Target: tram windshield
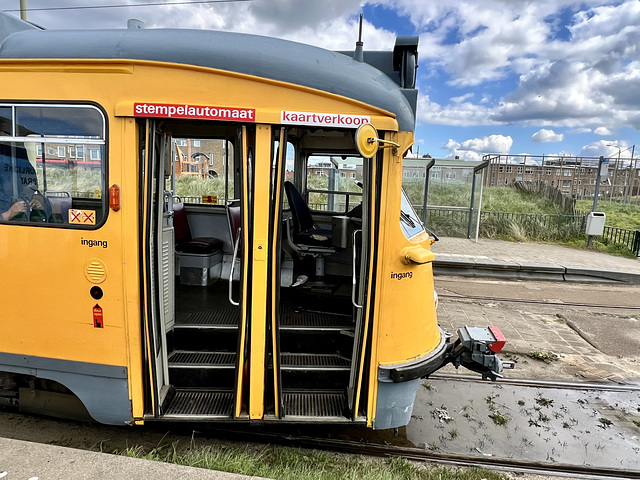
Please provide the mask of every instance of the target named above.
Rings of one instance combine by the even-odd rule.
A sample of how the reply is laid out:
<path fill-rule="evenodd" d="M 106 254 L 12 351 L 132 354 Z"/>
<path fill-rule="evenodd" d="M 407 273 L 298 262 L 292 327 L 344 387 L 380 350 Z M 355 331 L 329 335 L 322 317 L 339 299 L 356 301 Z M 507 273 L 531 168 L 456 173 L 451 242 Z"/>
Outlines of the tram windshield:
<path fill-rule="evenodd" d="M 401 207 L 400 222 L 404 235 L 410 240 L 414 238 L 425 231 L 425 228 L 414 209 L 404 189 L 401 189 Z"/>

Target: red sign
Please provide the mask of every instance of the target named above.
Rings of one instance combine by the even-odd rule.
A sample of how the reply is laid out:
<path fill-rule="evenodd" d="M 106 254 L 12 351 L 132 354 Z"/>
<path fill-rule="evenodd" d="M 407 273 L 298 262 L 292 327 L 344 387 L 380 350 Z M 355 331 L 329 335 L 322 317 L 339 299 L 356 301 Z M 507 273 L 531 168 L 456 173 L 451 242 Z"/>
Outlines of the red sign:
<path fill-rule="evenodd" d="M 134 103 L 134 116 L 139 117 L 181 118 L 234 121 L 244 121 L 255 122 L 255 109 L 250 109 L 235 107 L 207 106 L 184 104 L 169 104 L 147 103 Z"/>
<path fill-rule="evenodd" d="M 104 328 L 103 319 L 103 311 L 101 307 L 97 304 L 93 307 L 93 316 L 94 328 Z"/>

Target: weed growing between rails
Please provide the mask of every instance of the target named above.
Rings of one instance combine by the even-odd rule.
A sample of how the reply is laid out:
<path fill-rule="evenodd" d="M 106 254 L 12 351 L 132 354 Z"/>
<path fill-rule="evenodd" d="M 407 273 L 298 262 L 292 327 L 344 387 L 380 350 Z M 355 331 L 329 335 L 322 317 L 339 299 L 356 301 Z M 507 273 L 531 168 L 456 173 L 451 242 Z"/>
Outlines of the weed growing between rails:
<path fill-rule="evenodd" d="M 321 451 L 265 445 L 247 445 L 237 446 L 224 444 L 208 445 L 199 445 L 193 439 L 188 447 L 181 447 L 176 443 L 145 449 L 141 446 L 130 447 L 113 453 L 127 456 L 234 473 L 238 474 L 271 478 L 278 480 L 340 480 L 344 478 L 355 478 L 367 480 L 506 480 L 510 478 L 499 473 L 476 468 L 464 469 L 437 467 L 414 463 L 398 457 L 383 459 Z"/>

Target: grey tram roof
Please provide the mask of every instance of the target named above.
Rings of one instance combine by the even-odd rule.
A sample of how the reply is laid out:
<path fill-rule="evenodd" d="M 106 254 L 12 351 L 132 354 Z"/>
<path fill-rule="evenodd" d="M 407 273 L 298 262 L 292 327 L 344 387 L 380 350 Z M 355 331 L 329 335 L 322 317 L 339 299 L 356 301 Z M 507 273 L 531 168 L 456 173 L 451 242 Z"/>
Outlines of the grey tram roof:
<path fill-rule="evenodd" d="M 366 63 L 361 63 L 346 55 L 299 43 L 264 36 L 216 31 L 168 29 L 76 30 L 44 30 L 0 12 L 0 59 L 126 59 L 159 61 L 208 67 L 291 83 L 351 98 L 391 112 L 395 114 L 401 131 L 413 131 L 415 124 L 415 90 L 402 88 L 382 71 Z M 388 56 L 389 71 L 393 77 L 392 52 L 385 52 Z M 408 101 L 402 90 L 410 92 L 408 96 L 412 101 Z"/>

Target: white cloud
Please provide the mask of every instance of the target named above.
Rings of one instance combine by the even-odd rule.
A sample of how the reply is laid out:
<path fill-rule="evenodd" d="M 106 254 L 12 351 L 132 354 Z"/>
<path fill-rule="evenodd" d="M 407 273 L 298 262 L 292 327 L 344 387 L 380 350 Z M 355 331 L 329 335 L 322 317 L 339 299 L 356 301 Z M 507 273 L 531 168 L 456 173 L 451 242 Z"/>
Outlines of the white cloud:
<path fill-rule="evenodd" d="M 465 140 L 461 143 L 450 138 L 443 148 L 449 150 L 448 157 L 452 158 L 456 156 L 466 160 L 477 160 L 481 159 L 483 154 L 494 153 L 507 154 L 513 145 L 513 139 L 509 136 L 505 136 L 497 134 Z"/>
<path fill-rule="evenodd" d="M 603 136 L 611 136 L 613 135 L 612 131 L 605 127 L 599 127 L 593 130 L 596 135 Z"/>
<path fill-rule="evenodd" d="M 610 158 L 617 158 L 619 154 L 621 158 L 631 158 L 631 153 L 634 146 L 629 146 L 626 141 L 620 141 L 612 142 L 605 140 L 600 140 L 583 146 L 580 156 L 590 156 L 597 157 L 602 156 Z"/>
<path fill-rule="evenodd" d="M 564 136 L 563 134 L 559 134 L 550 129 L 542 129 L 537 132 L 533 134 L 531 138 L 535 142 L 559 142 L 563 141 Z"/>
<path fill-rule="evenodd" d="M 458 104 L 463 102 L 468 99 L 473 98 L 474 94 L 472 93 L 468 93 L 460 96 L 454 97 L 453 97 L 449 100 L 453 103 Z"/>
<path fill-rule="evenodd" d="M 463 101 L 457 103 L 453 103 L 443 106 L 435 102 L 431 101 L 428 95 L 419 94 L 417 112 L 417 119 L 419 124 L 434 124 L 458 126 L 487 125 L 498 125 L 499 123 L 491 120 L 491 109 L 483 105 L 479 105 Z"/>
<path fill-rule="evenodd" d="M 393 32 L 365 18 L 363 33 L 365 50 L 391 50 L 396 35 L 420 35 L 418 82 L 436 88 L 444 82 L 448 84 L 442 98 L 426 88 L 419 98 L 418 123 L 456 126 L 511 125 L 562 127 L 593 130 L 600 127 L 612 132 L 624 127 L 640 128 L 640 36 L 640 2 L 636 0 L 464 0 L 458 3 L 447 0 L 277 0 L 187 5 L 132 7 L 138 0 L 112 0 L 109 4 L 123 4 L 127 8 L 37 11 L 52 6 L 50 0 L 29 0 L 30 20 L 47 28 L 125 28 L 127 18 L 139 18 L 150 28 L 160 27 L 217 29 L 274 36 L 339 50 L 353 50 L 358 31 L 358 15 L 365 6 L 383 6 L 406 18 L 401 31 Z M 78 5 L 77 0 L 57 0 L 55 7 Z"/>
<path fill-rule="evenodd" d="M 590 0 L 586 2 L 549 0 L 508 2 L 500 0 L 486 0 L 456 4 L 443 0 L 385 0 L 386 4 L 399 7 L 422 32 L 421 46 L 428 45 L 427 49 L 421 48 L 421 59 L 427 58 L 431 69 L 436 68 L 445 79 L 448 74 L 450 84 L 460 87 L 461 94 L 452 97 L 448 105 L 442 105 L 437 118 L 425 123 L 445 122 L 451 117 L 460 118 L 460 103 L 465 103 L 465 110 L 475 110 L 467 88 L 477 85 L 497 86 L 504 96 L 499 104 L 479 100 L 490 120 L 484 119 L 478 125 L 494 123 L 562 126 L 593 129 L 603 125 L 610 129 L 628 126 L 640 129 L 640 36 L 640 1 L 629 0 L 619 3 Z M 565 8 L 574 12 L 568 25 L 562 24 L 555 15 L 562 12 L 566 20 Z M 475 98 L 486 99 L 485 92 L 478 92 Z M 463 124 L 469 125 L 472 120 L 458 121 L 453 125 Z"/>

